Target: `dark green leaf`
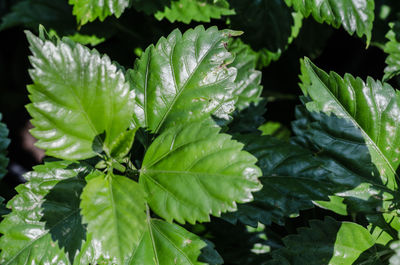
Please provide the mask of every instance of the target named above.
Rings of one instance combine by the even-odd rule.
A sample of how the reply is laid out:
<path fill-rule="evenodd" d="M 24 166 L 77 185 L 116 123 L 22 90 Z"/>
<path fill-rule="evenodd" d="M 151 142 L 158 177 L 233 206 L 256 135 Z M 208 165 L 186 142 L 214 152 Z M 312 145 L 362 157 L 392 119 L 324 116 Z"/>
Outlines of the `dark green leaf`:
<path fill-rule="evenodd" d="M 8 138 L 8 134 L 9 132 L 5 124 L 1 122 L 2 118 L 2 114 L 0 112 L 0 180 L 7 172 L 7 168 L 9 161 L 9 160 L 7 156 L 8 152 L 7 151 L 8 145 L 10 144 L 10 140 Z"/>
<path fill-rule="evenodd" d="M 55 44 L 50 41 L 41 40 L 28 32 L 27 35 L 32 53 L 31 62 L 34 68 L 29 72 L 35 84 L 28 86 L 32 103 L 26 107 L 33 118 L 32 123 L 35 127 L 31 132 L 38 139 L 37 146 L 45 150 L 47 154 L 59 158 L 72 160 L 89 158 L 96 155 L 92 145 L 95 139 L 105 133 L 105 138 L 101 145 L 105 152 L 109 155 L 112 147 L 120 136 L 129 126 L 132 118 L 133 110 L 133 93 L 129 90 L 129 86 L 125 81 L 124 74 L 113 64 L 107 56 L 102 56 L 95 50 L 91 50 L 79 44 L 74 44 L 69 41 L 60 41 Z"/>
<path fill-rule="evenodd" d="M 209 221 L 210 215 L 219 216 L 223 212 L 236 210 L 236 202 L 244 203 L 253 200 L 252 191 L 258 190 L 260 186 L 257 178 L 261 175 L 259 168 L 255 165 L 256 159 L 248 153 L 241 150 L 243 145 L 230 139 L 229 135 L 219 133 L 219 127 L 198 123 L 183 127 L 179 126 L 169 129 L 156 138 L 145 154 L 139 181 L 145 188 L 149 196 L 148 202 L 152 209 L 157 214 L 168 221 L 176 220 L 180 223 L 201 221 Z"/>

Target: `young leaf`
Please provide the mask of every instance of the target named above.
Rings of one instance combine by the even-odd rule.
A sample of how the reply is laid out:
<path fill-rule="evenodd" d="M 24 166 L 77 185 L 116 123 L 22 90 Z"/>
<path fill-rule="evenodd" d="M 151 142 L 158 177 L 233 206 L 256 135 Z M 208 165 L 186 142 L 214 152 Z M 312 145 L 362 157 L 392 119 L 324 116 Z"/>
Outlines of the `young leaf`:
<path fill-rule="evenodd" d="M 175 0 L 170 3 L 170 6 L 166 5 L 163 11 L 160 11 L 155 14 L 155 17 L 159 20 L 166 18 L 172 23 L 176 21 L 182 22 L 188 24 L 192 21 L 203 22 L 210 22 L 211 18 L 215 19 L 219 19 L 225 15 L 231 15 L 235 14 L 234 10 L 229 8 L 229 3 L 225 0 Z"/>
<path fill-rule="evenodd" d="M 40 39 L 28 32 L 27 35 L 33 55 L 30 59 L 34 68 L 29 72 L 34 83 L 28 87 L 32 103 L 26 107 L 33 118 L 32 123 L 35 127 L 31 132 L 38 139 L 37 146 L 46 150 L 46 154 L 59 158 L 70 160 L 89 158 L 95 156 L 94 144 L 97 140 L 101 148 L 109 154 L 112 147 L 120 135 L 129 127 L 133 112 L 133 93 L 129 91 L 129 86 L 125 81 L 124 74 L 113 64 L 107 56 L 100 56 L 98 52 L 87 48 L 79 44 L 73 44 L 69 41 L 59 41 L 55 44 L 50 41 Z M 105 134 L 105 140 L 100 136 Z"/>
<path fill-rule="evenodd" d="M 310 221 L 310 228 L 300 228 L 297 235 L 291 235 L 283 239 L 286 247 L 272 253 L 274 260 L 268 263 L 272 265 L 291 264 L 301 264 L 314 265 L 327 264 L 336 265 L 351 264 L 367 249 L 374 245 L 374 240 L 365 228 L 355 223 L 345 222 L 338 222 L 327 216 L 324 221 L 316 220 Z"/>
<path fill-rule="evenodd" d="M 152 209 L 157 214 L 170 222 L 174 219 L 180 223 L 201 221 L 209 221 L 210 215 L 220 216 L 221 212 L 232 211 L 236 209 L 236 202 L 247 202 L 253 199 L 251 192 L 261 188 L 257 179 L 261 174 L 259 168 L 255 165 L 256 159 L 247 152 L 241 151 L 243 145 L 230 139 L 229 135 L 218 133 L 220 128 L 200 123 L 190 125 L 174 127 L 161 134 L 152 144 L 147 151 L 144 158 L 139 181 L 145 188 L 149 196 L 148 202 Z"/>
<path fill-rule="evenodd" d="M 17 187 L 18 195 L 11 200 L 7 205 L 13 211 L 0 223 L 0 231 L 3 235 L 0 239 L 0 246 L 1 251 L 0 263 L 4 265 L 47 264 L 68 264 L 79 251 L 82 243 L 86 238 L 86 229 L 81 220 L 79 205 L 80 200 L 79 196 L 86 182 L 81 178 L 92 170 L 88 166 L 72 164 L 68 162 L 62 161 L 48 163 L 35 167 L 33 171 L 28 173 L 24 176 L 29 182 Z"/>
<path fill-rule="evenodd" d="M 145 194 L 139 184 L 123 176 L 115 175 L 101 175 L 97 176 L 87 176 L 88 182 L 82 193 L 81 200 L 81 207 L 84 222 L 88 224 L 88 232 L 92 234 L 93 239 L 99 241 L 104 255 L 110 256 L 116 259 L 117 264 L 124 264 L 128 259 L 134 249 L 138 244 L 145 227 L 146 214 L 145 213 Z"/>
<path fill-rule="evenodd" d="M 9 132 L 5 124 L 1 122 L 2 118 L 2 114 L 0 112 L 0 180 L 7 172 L 7 168 L 9 161 L 8 157 L 7 156 L 7 150 L 9 143 L 10 145 L 10 141 L 8 138 L 8 134 Z"/>
<path fill-rule="evenodd" d="M 312 15 L 317 22 L 322 23 L 324 22 L 338 29 L 341 25 L 351 36 L 356 32 L 357 36 L 361 37 L 365 35 L 367 39 L 367 44 L 370 43 L 374 17 L 374 0 L 367 0 L 363 1 L 353 0 L 323 0 L 319 1 L 313 0 L 285 0 L 286 3 L 297 11 L 301 12 L 306 17 Z"/>
<path fill-rule="evenodd" d="M 225 30 L 219 32 L 215 26 L 206 30 L 201 26 L 186 31 L 183 36 L 179 30 L 175 30 L 166 38 L 161 38 L 155 46 L 148 47 L 139 60 L 136 61 L 134 69 L 129 71 L 131 84 L 136 94 L 135 122 L 142 127 L 146 127 L 156 134 L 166 128 L 177 124 L 205 120 L 212 114 L 223 117 L 232 112 L 233 108 L 224 109 L 224 104 L 235 102 L 235 96 L 231 93 L 236 87 L 234 82 L 236 75 L 236 68 L 226 68 L 226 63 L 232 61 L 232 56 L 226 49 L 224 45 L 232 34 L 236 36 L 237 32 Z"/>
<path fill-rule="evenodd" d="M 337 116 L 348 120 L 360 129 L 367 145 L 373 162 L 378 169 L 384 184 L 394 190 L 397 186 L 395 178 L 397 177 L 396 170 L 400 164 L 400 127 L 397 125 L 400 124 L 400 92 L 394 90 L 389 84 L 376 81 L 369 77 L 366 83 L 359 79 L 347 74 L 342 78 L 337 74 L 332 71 L 329 75 L 312 64 L 310 60 L 306 59 L 302 63 L 301 87 L 304 94 L 311 98 L 312 102 L 307 103 L 307 108 L 312 111 L 322 111 L 326 113 L 333 113 Z"/>
<path fill-rule="evenodd" d="M 178 264 L 205 265 L 204 263 L 197 261 L 199 255 L 202 248 L 206 246 L 206 243 L 197 236 L 187 231 L 183 228 L 177 225 L 160 220 L 148 218 L 147 223 L 146 231 L 142 237 L 139 245 L 133 254 L 131 259 L 128 265 L 157 264 L 173 265 Z"/>
<path fill-rule="evenodd" d="M 386 62 L 387 66 L 384 70 L 385 74 L 384 76 L 384 80 L 388 80 L 397 75 L 400 73 L 400 43 L 396 38 L 396 34 L 394 30 L 394 24 L 390 23 L 391 30 L 387 33 L 386 37 L 389 41 L 385 44 L 384 51 L 384 52 L 388 54 L 388 56 L 385 62 Z"/>
<path fill-rule="evenodd" d="M 129 0 L 105 0 L 101 1 L 95 0 L 69 0 L 69 4 L 73 5 L 73 13 L 77 18 L 78 24 L 83 25 L 87 23 L 87 22 L 91 22 L 98 18 L 102 21 L 107 17 L 114 14 L 117 18 L 120 17 L 124 10 L 129 6 L 130 2 Z"/>
<path fill-rule="evenodd" d="M 262 86 L 260 85 L 261 81 L 261 72 L 256 70 L 255 70 L 258 57 L 257 53 L 252 50 L 249 46 L 245 44 L 239 39 L 238 39 L 231 42 L 228 48 L 231 53 L 235 55 L 235 58 L 231 65 L 229 66 L 237 68 L 237 75 L 235 80 L 236 88 L 234 94 L 238 96 L 238 99 L 236 103 L 236 107 L 239 111 L 245 109 L 243 108 L 249 107 L 251 103 L 257 104 L 261 99 Z"/>

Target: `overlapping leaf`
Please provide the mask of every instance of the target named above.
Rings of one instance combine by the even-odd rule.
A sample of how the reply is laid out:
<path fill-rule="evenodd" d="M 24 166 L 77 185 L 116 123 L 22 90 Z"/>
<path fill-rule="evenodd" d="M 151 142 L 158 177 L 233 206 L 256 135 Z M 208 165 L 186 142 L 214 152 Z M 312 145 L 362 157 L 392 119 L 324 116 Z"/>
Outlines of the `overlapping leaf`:
<path fill-rule="evenodd" d="M 134 69 L 129 71 L 132 88 L 136 93 L 135 123 L 156 133 L 168 127 L 179 124 L 207 119 L 212 114 L 218 117 L 228 119 L 227 115 L 233 111 L 233 105 L 236 97 L 231 93 L 236 87 L 234 82 L 236 75 L 236 68 L 227 68 L 226 64 L 232 60 L 232 56 L 224 46 L 230 37 L 239 33 L 227 30 L 219 31 L 215 26 L 206 30 L 201 26 L 186 31 L 183 36 L 179 30 L 175 30 L 166 38 L 161 38 L 156 45 L 148 47 L 140 59 L 136 61 Z"/>
<path fill-rule="evenodd" d="M 200 123 L 190 125 L 174 127 L 161 134 L 151 145 L 145 155 L 139 181 L 145 188 L 148 194 L 148 202 L 152 209 L 160 216 L 169 221 L 175 220 L 181 223 L 187 221 L 191 223 L 198 221 L 209 221 L 210 215 L 220 216 L 221 212 L 236 210 L 236 202 L 247 202 L 253 199 L 251 192 L 261 188 L 257 179 L 261 174 L 259 168 L 255 165 L 256 159 L 248 153 L 241 150 L 243 145 L 230 139 L 230 135 L 218 134 L 220 128 Z"/>
<path fill-rule="evenodd" d="M 130 2 L 129 0 L 105 0 L 101 1 L 95 0 L 69 0 L 69 4 L 73 5 L 73 13 L 77 18 L 78 23 L 82 25 L 86 24 L 87 22 L 91 22 L 98 18 L 102 21 L 107 17 L 114 14 L 117 18 L 120 17 L 124 10 L 129 6 Z"/>
<path fill-rule="evenodd" d="M 374 240 L 365 228 L 355 223 L 345 222 L 338 222 L 328 216 L 324 221 L 316 220 L 310 221 L 310 228 L 300 228 L 297 235 L 291 235 L 283 239 L 286 247 L 272 253 L 274 260 L 265 264 L 288 265 L 297 265 L 304 264 L 311 265 L 330 264 L 334 265 L 351 264 L 367 249 L 374 245 Z"/>
<path fill-rule="evenodd" d="M 0 112 L 0 180 L 7 172 L 7 168 L 9 161 L 8 157 L 7 156 L 7 150 L 9 143 L 10 145 L 10 141 L 8 138 L 8 134 L 9 132 L 5 124 L 1 122 L 2 118 L 2 114 Z"/>
<path fill-rule="evenodd" d="M 86 239 L 86 228 L 81 222 L 79 203 L 79 197 L 85 183 L 82 177 L 92 171 L 88 166 L 77 165 L 66 162 L 52 162 L 34 168 L 33 172 L 28 173 L 24 177 L 30 182 L 16 187 L 19 194 L 6 205 L 13 210 L 0 224 L 0 231 L 3 235 L 0 240 L 0 246 L 1 250 L 0 263 L 5 265 L 14 264 L 18 265 L 33 264 L 68 264 L 80 250 L 82 242 Z"/>
<path fill-rule="evenodd" d="M 171 1 L 170 5 L 165 6 L 164 10 L 156 13 L 155 16 L 158 20 L 162 20 L 163 18 L 167 18 L 171 22 L 179 21 L 188 24 L 192 21 L 203 22 L 210 22 L 210 18 L 216 19 L 220 19 L 222 16 L 235 14 L 234 10 L 229 8 L 229 3 L 225 0 L 175 0 Z"/>
<path fill-rule="evenodd" d="M 258 57 L 256 53 L 247 45 L 243 43 L 239 38 L 230 43 L 228 48 L 230 52 L 234 54 L 235 58 L 231 65 L 229 66 L 237 68 L 237 75 L 235 80 L 236 88 L 234 94 L 238 96 L 238 99 L 236 103 L 236 107 L 239 111 L 247 107 L 252 103 L 258 103 L 261 99 L 262 86 L 260 85 L 261 81 L 261 72 L 256 70 L 255 70 Z"/>
<path fill-rule="evenodd" d="M 361 37 L 365 34 L 368 45 L 370 41 L 374 18 L 374 0 L 367 0 L 363 1 L 353 0 L 323 0 L 319 1 L 315 0 L 284 0 L 288 5 L 293 7 L 297 11 L 301 12 L 306 17 L 312 15 L 317 22 L 321 23 L 325 22 L 337 28 L 341 26 L 350 34 L 352 35 L 356 32 L 357 36 Z"/>
<path fill-rule="evenodd" d="M 35 84 L 28 86 L 32 103 L 26 107 L 33 118 L 32 123 L 35 127 L 31 132 L 38 139 L 37 146 L 45 150 L 48 155 L 64 159 L 85 159 L 95 155 L 94 146 L 95 142 L 109 154 L 119 136 L 129 127 L 133 111 L 133 95 L 125 81 L 124 74 L 113 64 L 107 56 L 100 56 L 98 52 L 68 41 L 59 41 L 55 44 L 50 41 L 39 39 L 28 32 L 27 35 L 33 55 L 30 59 L 34 68 L 29 72 Z"/>
<path fill-rule="evenodd" d="M 141 236 L 145 229 L 145 222 L 146 218 L 145 209 L 145 195 L 139 184 L 123 176 L 116 175 L 100 176 L 88 176 L 88 182 L 82 193 L 81 200 L 82 198 L 81 206 L 84 223 L 88 223 L 88 232 L 92 234 L 94 240 L 99 241 L 104 255 L 114 258 L 117 264 L 125 264 L 133 251 L 139 243 Z"/>
<path fill-rule="evenodd" d="M 156 264 L 163 264 L 167 265 L 184 264 L 203 265 L 204 263 L 197 261 L 199 255 L 202 248 L 206 246 L 206 243 L 197 236 L 187 231 L 180 226 L 157 219 L 149 219 L 147 221 L 146 231 L 142 237 L 139 245 L 133 254 L 131 259 L 128 265 Z"/>
<path fill-rule="evenodd" d="M 301 86 L 303 93 L 311 98 L 312 102 L 307 103 L 307 108 L 312 111 L 322 111 L 326 113 L 333 113 L 337 116 L 348 120 L 360 129 L 370 153 L 372 161 L 379 171 L 382 183 L 393 190 L 397 187 L 396 180 L 396 171 L 400 163 L 400 92 L 394 90 L 389 84 L 376 81 L 369 77 L 366 82 L 347 74 L 343 78 L 332 71 L 329 75 L 315 66 L 306 58 L 302 64 Z"/>
<path fill-rule="evenodd" d="M 385 73 L 384 78 L 386 80 L 391 78 L 399 74 L 400 72 L 400 43 L 396 38 L 396 34 L 393 29 L 394 24 L 391 24 L 391 30 L 387 33 L 386 37 L 389 41 L 385 44 L 384 52 L 388 54 L 388 56 L 385 62 L 386 62 L 387 66 L 384 70 Z"/>

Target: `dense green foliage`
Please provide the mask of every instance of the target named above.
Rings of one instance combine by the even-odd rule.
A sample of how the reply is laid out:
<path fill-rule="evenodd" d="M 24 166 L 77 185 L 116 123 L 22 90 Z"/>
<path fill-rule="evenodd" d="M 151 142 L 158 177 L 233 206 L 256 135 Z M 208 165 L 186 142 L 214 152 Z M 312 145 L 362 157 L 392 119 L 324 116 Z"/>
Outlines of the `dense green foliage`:
<path fill-rule="evenodd" d="M 0 194 L 0 263 L 7 265 L 57 264 L 74 265 L 115 264 L 119 265 L 254 264 L 316 264 L 400 264 L 400 93 L 398 89 L 400 68 L 400 5 L 395 1 L 375 0 L 170 0 L 19 0 L 10 7 L 1 20 L 0 31 L 24 27 L 29 46 L 30 80 L 27 90 L 29 101 L 26 108 L 34 128 L 30 131 L 46 154 L 44 162 L 22 176 L 27 183 L 20 183 L 13 198 Z M 349 73 L 325 72 L 317 61 L 332 32 L 341 28 L 347 38 L 361 38 L 362 49 L 380 49 L 387 54 L 386 68 L 378 69 L 380 78 L 356 77 Z M 291 100 L 294 119 L 281 123 L 269 118 L 268 105 L 276 101 Z M 9 137 L 7 127 L 0 121 L 0 178 L 7 177 Z M 283 89 L 288 71 L 298 70 L 298 93 L 287 93 Z M 275 90 L 264 86 L 265 79 L 277 80 Z M 296 46 L 296 64 L 292 66 L 288 57 Z M 284 62 L 278 76 L 272 69 L 278 65 L 273 61 Z M 116 50 L 120 50 L 122 62 L 115 61 Z M 114 39 L 116 46 L 105 46 Z"/>

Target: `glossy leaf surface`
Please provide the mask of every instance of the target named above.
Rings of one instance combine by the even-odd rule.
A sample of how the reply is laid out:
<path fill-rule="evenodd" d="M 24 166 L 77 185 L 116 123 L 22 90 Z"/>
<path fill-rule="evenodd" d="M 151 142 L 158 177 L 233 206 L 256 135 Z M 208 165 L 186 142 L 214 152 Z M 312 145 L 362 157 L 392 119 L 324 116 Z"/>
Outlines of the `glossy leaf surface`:
<path fill-rule="evenodd" d="M 400 164 L 400 96 L 400 92 L 394 90 L 389 84 L 376 81 L 369 77 L 366 82 L 347 74 L 343 78 L 333 72 L 328 74 L 318 68 L 306 58 L 302 64 L 301 86 L 303 93 L 311 98 L 313 102 L 307 103 L 307 108 L 312 111 L 322 111 L 326 113 L 333 113 L 337 116 L 348 120 L 360 129 L 367 145 L 373 162 L 378 169 L 384 184 L 393 190 L 397 185 L 395 179 L 397 177 L 396 170 Z"/>
<path fill-rule="evenodd" d="M 183 36 L 179 30 L 175 30 L 166 38 L 161 38 L 156 45 L 148 47 L 141 57 L 135 63 L 134 69 L 129 71 L 130 78 L 132 87 L 136 94 L 135 122 L 142 127 L 146 127 L 153 132 L 160 132 L 165 128 L 179 124 L 207 119 L 213 114 L 219 117 L 227 119 L 227 115 L 233 111 L 233 104 L 236 97 L 231 93 L 236 87 L 234 82 L 236 75 L 236 69 L 227 67 L 225 63 L 232 60 L 232 56 L 226 49 L 224 45 L 228 40 L 230 36 L 238 33 L 231 31 L 218 31 L 216 27 L 212 27 L 206 30 L 201 26 L 186 31 Z"/>
<path fill-rule="evenodd" d="M 35 127 L 31 132 L 38 140 L 37 146 L 45 150 L 47 155 L 68 160 L 89 158 L 95 156 L 94 143 L 98 142 L 99 147 L 108 153 L 118 137 L 129 127 L 133 111 L 133 94 L 129 90 L 129 86 L 125 81 L 124 74 L 113 64 L 107 56 L 102 56 L 96 51 L 68 41 L 59 41 L 55 44 L 47 40 L 41 40 L 28 32 L 27 35 L 33 55 L 30 59 L 34 68 L 29 72 L 34 83 L 28 87 L 32 103 L 26 107 L 33 118 L 32 123 Z"/>
<path fill-rule="evenodd" d="M 386 37 L 388 41 L 385 45 L 384 50 L 388 55 L 385 62 L 386 62 L 387 66 L 384 70 L 385 73 L 384 78 L 386 80 L 391 78 L 399 74 L 400 72 L 400 43 L 396 38 L 396 34 L 393 28 L 394 24 L 391 24 L 391 30 L 387 33 Z"/>
<path fill-rule="evenodd" d="M 206 246 L 206 243 L 197 236 L 187 231 L 183 228 L 175 224 L 156 219 L 147 219 L 146 231 L 142 237 L 139 245 L 135 251 L 128 265 L 156 264 L 159 265 L 167 265 L 184 264 L 197 265 L 206 264 L 201 262 L 197 261 L 201 249 Z"/>
<path fill-rule="evenodd" d="M 2 114 L 0 112 L 0 180 L 7 172 L 7 168 L 9 161 L 7 154 L 8 154 L 7 149 L 10 143 L 10 141 L 8 138 L 8 134 L 9 132 L 5 124 L 1 122 L 2 118 Z"/>
<path fill-rule="evenodd" d="M 129 258 L 134 249 L 138 245 L 141 236 L 145 229 L 145 222 L 146 218 L 145 209 L 145 195 L 140 185 L 126 177 L 117 175 L 101 175 L 88 177 L 88 182 L 83 191 L 81 198 L 81 207 L 84 222 L 88 224 L 88 232 L 91 233 L 94 239 L 99 241 L 104 255 L 109 256 L 118 264 L 124 264 Z"/>
<path fill-rule="evenodd" d="M 3 235 L 0 240 L 1 255 L 0 260 L 3 265 L 14 264 L 18 265 L 37 264 L 68 264 L 80 250 L 82 243 L 86 238 L 86 229 L 81 220 L 79 205 L 79 196 L 86 182 L 81 178 L 92 170 L 88 167 L 64 162 L 51 162 L 34 168 L 34 171 L 27 173 L 24 177 L 29 181 L 17 187 L 18 194 L 6 205 L 13 210 L 6 216 L 0 225 L 0 231 Z"/>
<path fill-rule="evenodd" d="M 338 222 L 327 216 L 324 221 L 316 220 L 310 221 L 310 228 L 300 228 L 297 235 L 291 235 L 283 239 L 286 248 L 273 252 L 274 260 L 266 264 L 289 264 L 296 265 L 301 264 L 314 265 L 327 264 L 336 265 L 351 264 L 367 249 L 374 245 L 374 241 L 368 231 L 363 227 L 355 223 L 345 222 Z"/>
<path fill-rule="evenodd" d="M 239 38 L 230 43 L 228 48 L 231 53 L 235 55 L 235 58 L 231 65 L 229 66 L 237 68 L 237 75 L 235 80 L 236 88 L 233 93 L 239 97 L 236 103 L 236 107 L 239 111 L 247 107 L 252 103 L 258 103 L 261 99 L 262 86 L 260 85 L 261 81 L 261 72 L 256 70 L 255 71 L 258 56 L 249 46 L 243 43 Z"/>
<path fill-rule="evenodd" d="M 209 221 L 210 215 L 220 216 L 221 212 L 232 211 L 236 209 L 236 202 L 247 202 L 252 200 L 252 192 L 261 188 L 257 179 L 261 174 L 259 168 L 255 166 L 256 158 L 242 150 L 243 145 L 230 139 L 229 135 L 218 133 L 220 128 L 200 123 L 181 127 L 174 127 L 157 137 L 145 154 L 139 181 L 145 188 L 148 194 L 148 203 L 157 214 L 168 221 L 176 220 L 180 223 L 201 221 Z"/>
<path fill-rule="evenodd" d="M 234 10 L 230 9 L 228 1 L 224 0 L 173 0 L 169 5 L 165 6 L 164 10 L 156 13 L 155 16 L 158 20 L 162 20 L 164 18 L 168 19 L 172 23 L 176 21 L 182 22 L 188 24 L 192 21 L 203 22 L 210 22 L 210 19 L 220 19 L 222 16 L 235 14 Z"/>
<path fill-rule="evenodd" d="M 118 18 L 129 5 L 130 1 L 128 0 L 104 0 L 100 1 L 96 0 L 69 0 L 69 4 L 73 5 L 73 13 L 77 18 L 78 24 L 83 25 L 87 23 L 87 22 L 91 22 L 98 18 L 102 21 L 107 17 L 111 15 L 115 15 Z"/>
<path fill-rule="evenodd" d="M 374 18 L 374 0 L 367 0 L 363 1 L 355 0 L 285 0 L 288 5 L 293 7 L 297 11 L 301 12 L 306 17 L 312 15 L 317 22 L 321 23 L 325 22 L 337 28 L 341 26 L 352 36 L 356 31 L 357 36 L 361 37 L 365 35 L 367 39 L 367 45 L 370 41 Z"/>

